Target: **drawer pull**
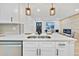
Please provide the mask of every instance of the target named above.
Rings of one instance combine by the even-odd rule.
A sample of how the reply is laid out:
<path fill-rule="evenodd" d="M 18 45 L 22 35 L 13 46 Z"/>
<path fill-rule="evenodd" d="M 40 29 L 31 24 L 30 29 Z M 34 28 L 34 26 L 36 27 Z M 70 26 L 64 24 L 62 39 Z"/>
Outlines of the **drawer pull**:
<path fill-rule="evenodd" d="M 60 46 L 65 46 L 65 44 L 57 44 Z"/>

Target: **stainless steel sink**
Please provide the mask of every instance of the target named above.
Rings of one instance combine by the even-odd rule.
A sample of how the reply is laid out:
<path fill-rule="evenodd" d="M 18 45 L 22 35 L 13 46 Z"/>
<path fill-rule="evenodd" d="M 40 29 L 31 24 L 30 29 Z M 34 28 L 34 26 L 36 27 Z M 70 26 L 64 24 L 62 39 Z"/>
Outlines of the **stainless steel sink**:
<path fill-rule="evenodd" d="M 48 36 L 29 36 L 26 38 L 31 39 L 35 39 L 37 38 L 42 39 L 40 38 L 45 39 L 50 39 L 52 37 Z"/>

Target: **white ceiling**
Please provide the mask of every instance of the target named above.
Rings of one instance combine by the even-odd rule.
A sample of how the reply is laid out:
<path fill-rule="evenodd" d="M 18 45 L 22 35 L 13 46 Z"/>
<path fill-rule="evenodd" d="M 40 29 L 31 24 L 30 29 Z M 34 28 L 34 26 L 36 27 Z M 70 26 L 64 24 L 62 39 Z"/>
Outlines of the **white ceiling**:
<path fill-rule="evenodd" d="M 69 16 L 73 15 L 77 13 L 79 13 L 79 3 L 54 3 L 54 7 L 56 8 L 56 14 L 54 16 L 50 16 L 49 14 L 49 10 L 51 6 L 51 4 L 49 3 L 30 3 L 30 6 L 32 11 L 32 15 L 31 16 L 35 17 L 33 16 L 38 17 L 42 17 L 46 19 L 53 20 L 59 20 Z M 37 12 L 37 9 L 40 9 L 40 12 Z M 76 12 L 75 9 L 78 9 Z"/>

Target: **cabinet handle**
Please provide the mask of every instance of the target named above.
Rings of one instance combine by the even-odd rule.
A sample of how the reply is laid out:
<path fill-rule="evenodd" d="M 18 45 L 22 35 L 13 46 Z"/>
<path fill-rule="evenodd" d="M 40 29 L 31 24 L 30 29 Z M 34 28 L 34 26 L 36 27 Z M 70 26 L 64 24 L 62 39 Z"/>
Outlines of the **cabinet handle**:
<path fill-rule="evenodd" d="M 38 55 L 36 56 L 41 56 L 41 49 L 37 49 L 36 53 Z"/>
<path fill-rule="evenodd" d="M 59 44 L 59 46 L 65 46 L 65 44 Z"/>
<path fill-rule="evenodd" d="M 11 22 L 13 22 L 13 17 L 11 17 Z"/>
<path fill-rule="evenodd" d="M 39 49 L 39 56 L 41 56 L 41 49 Z"/>
<path fill-rule="evenodd" d="M 56 50 L 56 54 L 58 57 L 59 53 L 57 52 L 59 52 L 57 48 Z"/>
<path fill-rule="evenodd" d="M 36 51 L 37 57 L 38 55 L 38 48 Z"/>

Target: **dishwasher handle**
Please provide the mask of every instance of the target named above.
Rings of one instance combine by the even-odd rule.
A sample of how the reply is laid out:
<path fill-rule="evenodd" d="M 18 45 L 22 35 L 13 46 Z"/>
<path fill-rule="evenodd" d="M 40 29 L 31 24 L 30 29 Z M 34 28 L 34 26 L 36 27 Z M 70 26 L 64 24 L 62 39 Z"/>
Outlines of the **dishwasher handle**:
<path fill-rule="evenodd" d="M 19 42 L 0 42 L 0 45 L 21 45 L 23 43 Z"/>

